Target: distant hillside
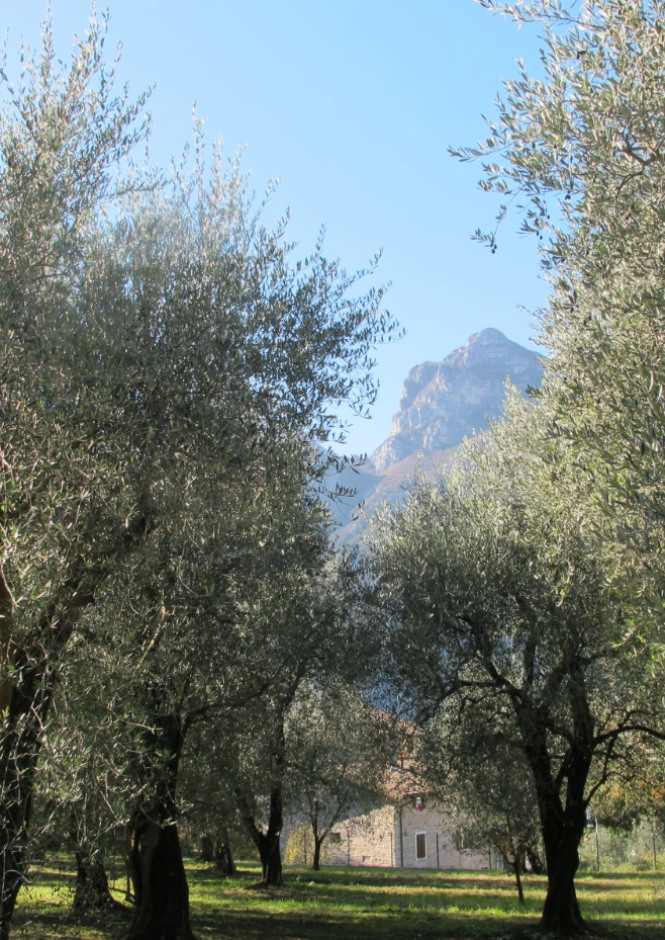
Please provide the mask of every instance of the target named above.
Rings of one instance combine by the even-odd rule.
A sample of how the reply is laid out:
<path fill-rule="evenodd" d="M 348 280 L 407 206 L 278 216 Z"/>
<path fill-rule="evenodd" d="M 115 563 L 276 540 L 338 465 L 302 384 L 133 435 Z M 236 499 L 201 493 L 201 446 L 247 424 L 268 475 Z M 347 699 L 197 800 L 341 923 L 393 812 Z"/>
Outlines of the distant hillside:
<path fill-rule="evenodd" d="M 346 469 L 339 477 L 340 483 L 357 489 L 357 497 L 335 504 L 335 516 L 340 525 L 339 537 L 343 541 L 354 540 L 363 524 L 359 516 L 361 506 L 363 515 L 369 514 L 379 502 L 392 502 L 402 495 L 404 483 L 419 469 L 427 472 L 448 461 L 463 440 L 488 426 L 488 420 L 501 415 L 505 396 L 505 385 L 507 378 L 525 392 L 530 387 L 538 388 L 542 379 L 542 362 L 537 354 L 509 340 L 497 329 L 487 329 L 471 336 L 465 346 L 455 350 L 438 363 L 426 362 L 411 369 L 405 381 L 401 400 L 388 437 L 373 453 L 358 473 Z"/>

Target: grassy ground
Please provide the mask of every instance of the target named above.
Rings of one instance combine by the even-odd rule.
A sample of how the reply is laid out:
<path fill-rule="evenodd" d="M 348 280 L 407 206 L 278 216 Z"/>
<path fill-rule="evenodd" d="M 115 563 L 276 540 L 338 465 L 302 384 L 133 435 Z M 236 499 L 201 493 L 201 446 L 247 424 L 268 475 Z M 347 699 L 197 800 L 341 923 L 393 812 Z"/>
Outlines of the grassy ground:
<path fill-rule="evenodd" d="M 257 887 L 257 869 L 245 867 L 237 879 L 224 880 L 195 863 L 190 868 L 192 922 L 197 937 L 219 940 L 351 940 L 480 940 L 506 940 L 533 935 L 543 898 L 545 880 L 535 877 L 526 878 L 526 909 L 519 910 L 513 878 L 497 873 L 416 872 L 372 869 L 325 869 L 317 873 L 301 868 L 288 869 L 284 889 L 266 891 Z M 595 934 L 618 940 L 625 938 L 662 939 L 665 922 L 665 877 L 657 872 L 602 874 L 582 874 L 578 881 L 581 906 Z M 117 940 L 129 918 L 129 911 L 112 915 L 104 921 L 75 919 L 71 913 L 72 878 L 63 867 L 56 865 L 34 873 L 30 885 L 21 891 L 12 936 L 18 940 Z"/>

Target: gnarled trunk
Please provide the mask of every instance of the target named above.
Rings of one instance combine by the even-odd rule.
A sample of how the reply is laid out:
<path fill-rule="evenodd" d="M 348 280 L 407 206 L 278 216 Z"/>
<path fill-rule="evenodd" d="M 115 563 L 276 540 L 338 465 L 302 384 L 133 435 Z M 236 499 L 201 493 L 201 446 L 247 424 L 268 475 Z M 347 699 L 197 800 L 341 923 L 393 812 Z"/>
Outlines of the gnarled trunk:
<path fill-rule="evenodd" d="M 48 667 L 45 652 L 41 649 L 33 655 L 23 649 L 15 652 L 15 678 L 8 695 L 9 703 L 0 736 L 0 768 L 2 783 L 0 790 L 0 940 L 7 940 L 18 893 L 26 877 L 26 852 L 36 767 L 41 740 L 41 729 L 49 711 L 54 680 Z"/>
<path fill-rule="evenodd" d="M 201 843 L 201 852 L 200 857 L 203 862 L 213 862 L 215 857 L 214 845 L 212 837 L 208 832 L 203 837 Z"/>
<path fill-rule="evenodd" d="M 73 904 L 74 910 L 79 912 L 108 910 L 117 907 L 123 907 L 111 896 L 104 860 L 103 840 L 91 838 L 86 832 L 84 821 L 85 807 L 75 806 L 71 814 L 71 839 L 73 844 L 76 867 L 76 877 Z"/>
<path fill-rule="evenodd" d="M 283 885 L 283 872 L 281 856 L 280 837 L 280 833 L 271 833 L 267 834 L 261 834 L 258 846 L 262 867 L 262 883 L 267 886 L 280 887 Z"/>
<path fill-rule="evenodd" d="M 143 812 L 135 827 L 132 865 L 136 907 L 133 922 L 122 940 L 193 940 L 194 936 L 190 927 L 188 886 L 175 822 L 155 820 Z M 159 807 L 153 807 L 161 815 Z"/>
<path fill-rule="evenodd" d="M 518 895 L 518 902 L 521 907 L 525 906 L 525 900 L 523 886 L 521 876 L 523 872 L 523 854 L 518 850 L 515 854 L 513 866 L 515 876 Z"/>
<path fill-rule="evenodd" d="M 74 911 L 100 911 L 122 906 L 111 895 L 102 851 L 79 846 L 75 851 L 76 869 L 76 877 L 73 905 Z"/>
<path fill-rule="evenodd" d="M 585 818 L 584 808 L 576 812 L 569 805 L 565 807 L 552 808 L 554 812 L 547 815 L 543 827 L 543 835 L 547 864 L 547 892 L 541 919 L 541 926 L 548 931 L 557 932 L 568 937 L 585 931 L 585 923 L 581 913 L 576 893 L 575 878 L 579 864 L 578 848 L 584 832 Z"/>
<path fill-rule="evenodd" d="M 136 904 L 134 919 L 123 940 L 194 940 L 189 917 L 189 895 L 176 822 L 176 787 L 179 762 L 183 741 L 181 722 L 178 715 L 168 715 L 157 718 L 150 742 L 155 764 L 161 755 L 163 762 L 158 766 L 157 791 L 153 800 L 136 811 L 133 823 L 131 864 Z"/>
<path fill-rule="evenodd" d="M 548 880 L 548 889 L 540 923 L 545 930 L 568 937 L 585 932 L 585 923 L 581 913 L 576 894 L 575 881 L 575 874 L 576 868 L 571 867 L 566 871 L 560 870 L 556 877 Z"/>
<path fill-rule="evenodd" d="M 547 871 L 548 886 L 540 925 L 546 930 L 568 936 L 584 932 L 585 926 L 576 894 L 575 878 L 579 864 L 578 850 L 586 825 L 586 802 L 584 795 L 592 756 L 593 723 L 584 693 L 584 685 L 581 681 L 576 696 L 571 696 L 573 708 L 573 737 L 558 774 L 553 775 L 547 743 L 547 724 L 538 721 L 535 713 L 529 714 L 531 736 L 526 752 L 532 769 L 539 808 Z"/>
<path fill-rule="evenodd" d="M 314 848 L 313 853 L 312 870 L 317 871 L 320 869 L 320 858 L 322 845 L 327 833 L 326 829 L 322 832 L 319 827 L 319 804 L 318 799 L 314 798 L 309 800 L 309 817 L 313 839 Z"/>
<path fill-rule="evenodd" d="M 280 838 L 283 821 L 283 804 L 281 783 L 274 783 L 271 789 L 268 825 L 265 832 L 257 825 L 251 807 L 240 791 L 236 789 L 236 794 L 241 815 L 249 834 L 258 850 L 262 866 L 262 885 L 280 887 L 283 883 L 283 872 L 281 856 Z"/>
<path fill-rule="evenodd" d="M 273 785 L 270 795 L 270 808 L 268 826 L 265 834 L 261 833 L 257 842 L 263 870 L 263 885 L 279 887 L 283 885 L 283 875 L 280 840 L 283 823 L 283 803 L 281 782 Z"/>

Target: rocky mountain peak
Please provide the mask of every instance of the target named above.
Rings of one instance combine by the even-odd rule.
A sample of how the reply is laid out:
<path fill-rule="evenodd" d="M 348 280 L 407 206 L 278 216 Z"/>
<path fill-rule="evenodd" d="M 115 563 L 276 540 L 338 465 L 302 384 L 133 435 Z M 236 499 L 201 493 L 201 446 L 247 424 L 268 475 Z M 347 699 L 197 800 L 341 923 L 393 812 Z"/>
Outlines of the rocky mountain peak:
<path fill-rule="evenodd" d="M 537 354 L 509 340 L 499 330 L 488 328 L 471 336 L 466 345 L 455 350 L 439 362 L 426 362 L 412 368 L 405 381 L 398 412 L 394 417 L 389 437 L 371 456 L 371 468 L 378 473 L 416 453 L 426 455 L 453 447 L 476 431 L 487 427 L 488 419 L 501 413 L 507 378 L 525 392 L 528 386 L 539 387 L 542 377 L 542 364 Z"/>

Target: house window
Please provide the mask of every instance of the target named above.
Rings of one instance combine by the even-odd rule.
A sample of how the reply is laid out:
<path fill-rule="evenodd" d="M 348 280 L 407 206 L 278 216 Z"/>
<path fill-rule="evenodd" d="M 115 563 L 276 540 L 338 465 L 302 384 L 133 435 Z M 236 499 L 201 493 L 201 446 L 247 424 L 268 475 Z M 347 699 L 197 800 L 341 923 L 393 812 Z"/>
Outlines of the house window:
<path fill-rule="evenodd" d="M 416 846 L 416 860 L 424 859 L 427 857 L 426 832 L 420 832 L 415 834 Z"/>
<path fill-rule="evenodd" d="M 342 840 L 342 835 L 340 831 L 331 831 L 329 835 L 329 842 L 335 844 L 339 844 Z"/>

